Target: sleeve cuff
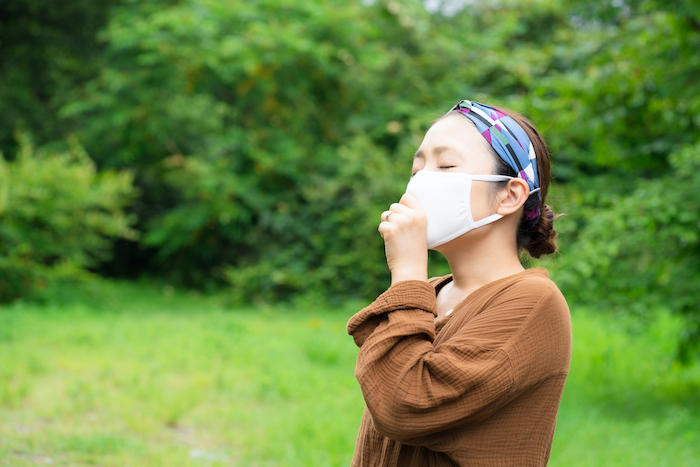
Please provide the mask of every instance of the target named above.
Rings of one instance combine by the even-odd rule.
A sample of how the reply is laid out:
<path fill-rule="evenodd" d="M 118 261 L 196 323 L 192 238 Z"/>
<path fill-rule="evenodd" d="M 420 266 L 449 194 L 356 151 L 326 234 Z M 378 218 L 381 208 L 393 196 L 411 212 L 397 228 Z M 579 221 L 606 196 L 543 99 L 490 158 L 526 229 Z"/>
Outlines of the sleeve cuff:
<path fill-rule="evenodd" d="M 416 309 L 431 313 L 437 317 L 436 298 L 434 286 L 424 281 L 410 280 L 395 283 L 377 298 L 374 302 L 357 313 L 348 321 L 347 332 L 354 338 L 357 345 L 361 346 L 381 320 L 381 315 L 398 310 Z"/>

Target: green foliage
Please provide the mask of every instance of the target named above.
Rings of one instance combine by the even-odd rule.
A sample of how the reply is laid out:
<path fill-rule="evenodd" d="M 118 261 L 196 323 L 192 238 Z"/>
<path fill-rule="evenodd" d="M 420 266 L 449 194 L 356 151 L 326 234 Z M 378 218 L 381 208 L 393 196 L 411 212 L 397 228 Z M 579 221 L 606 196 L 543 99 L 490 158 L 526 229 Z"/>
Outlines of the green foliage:
<path fill-rule="evenodd" d="M 697 193 L 700 150 L 700 95 L 696 78 L 700 40 L 700 9 L 691 2 L 671 3 L 647 0 L 609 4 L 585 2 L 572 4 L 572 30 L 560 30 L 560 40 L 554 51 L 561 68 L 542 78 L 523 101 L 531 105 L 534 120 L 544 129 L 550 143 L 559 180 L 568 182 L 562 189 L 559 207 L 569 215 L 558 222 L 563 233 L 561 258 L 556 261 L 556 279 L 573 302 L 595 304 L 597 308 L 622 310 L 641 317 L 651 309 L 661 306 L 681 314 L 687 320 L 677 356 L 687 363 L 700 341 L 700 297 L 696 285 L 700 277 L 700 252 L 698 233 L 700 222 L 700 198 Z"/>
<path fill-rule="evenodd" d="M 407 172 L 414 146 L 399 138 L 408 129 L 424 128 L 431 116 L 415 110 L 421 100 L 408 100 L 398 93 L 411 86 L 428 98 L 430 90 L 425 76 L 414 87 L 407 83 L 415 78 L 392 70 L 428 65 L 434 74 L 450 65 L 435 52 L 442 42 L 422 40 L 428 33 L 426 11 L 410 2 L 392 14 L 384 7 L 367 8 L 357 3 L 299 2 L 242 3 L 195 1 L 155 9 L 127 7 L 114 16 L 103 36 L 109 45 L 110 63 L 87 88 L 85 96 L 62 109 L 63 117 L 85 121 L 81 137 L 95 158 L 105 166 L 139 166 L 139 183 L 144 189 L 144 241 L 157 250 L 156 260 L 179 282 L 201 285 L 213 280 L 231 282 L 237 297 L 279 299 L 310 288 L 327 290 L 329 294 L 375 294 L 386 281 L 381 242 L 376 232 L 376 216 L 388 202 L 399 198 Z M 407 32 L 404 42 L 418 49 L 409 54 L 390 42 L 397 33 Z"/>
<path fill-rule="evenodd" d="M 59 6 L 33 0 L 3 0 L 0 5 L 0 100 L 2 111 L 0 115 L 0 148 L 8 159 L 13 159 L 18 148 L 13 134 L 16 129 L 30 131 L 41 144 L 63 139 L 71 129 L 70 122 L 56 118 L 57 111 L 69 102 L 75 89 L 93 77 L 103 63 L 103 46 L 95 40 L 96 32 L 107 24 L 109 13 L 118 0 L 72 0 Z"/>
<path fill-rule="evenodd" d="M 635 175 L 656 176 L 669 168 L 668 156 L 680 146 L 697 141 L 700 127 L 700 98 L 696 76 L 700 60 L 700 6 L 687 2 L 668 2 L 653 0 L 640 0 L 631 2 L 580 2 L 575 2 L 570 10 L 573 27 L 558 30 L 550 61 L 558 66 L 534 82 L 529 95 L 524 97 L 524 105 L 530 108 L 535 122 L 546 131 L 549 143 L 554 149 L 557 172 L 562 180 L 608 172 L 612 168 L 622 168 Z"/>
<path fill-rule="evenodd" d="M 378 2 L 370 7 L 357 2 L 304 2 L 274 1 L 243 3 L 196 0 L 159 7 L 127 5 L 116 12 L 101 37 L 107 44 L 108 65 L 60 112 L 63 118 L 82 122 L 81 140 L 102 166 L 136 166 L 144 196 L 137 212 L 143 220 L 144 242 L 156 252 L 152 265 L 177 282 L 198 285 L 228 282 L 236 299 L 281 299 L 310 290 L 324 290 L 329 296 L 376 295 L 387 285 L 382 243 L 376 231 L 377 215 L 403 192 L 412 155 L 430 121 L 450 104 L 467 95 L 518 90 L 526 70 L 512 66 L 508 54 L 487 54 L 498 43 L 515 42 L 528 28 L 545 27 L 531 43 L 547 42 L 553 25 L 561 23 L 561 10 L 557 21 L 541 23 L 542 7 L 523 15 L 531 3 L 506 7 L 501 17 L 488 8 L 476 16 L 465 10 L 452 17 L 429 14 L 418 1 Z M 464 28 L 492 28 L 492 35 L 462 35 Z M 484 66 L 473 66 L 487 56 Z"/>
<path fill-rule="evenodd" d="M 121 254 L 108 265 L 91 263 L 128 276 L 135 270 L 199 288 L 229 287 L 236 301 L 288 299 L 308 292 L 336 298 L 377 295 L 389 283 L 376 216 L 403 191 L 412 155 L 431 121 L 457 100 L 467 97 L 509 107 L 528 114 L 548 140 L 564 198 L 557 204 L 570 215 L 559 222 L 563 231 L 559 277 L 567 295 L 577 300 L 597 300 L 602 307 L 642 310 L 662 304 L 688 317 L 690 344 L 700 318 L 690 280 L 697 276 L 698 250 L 692 235 L 695 217 L 674 212 L 680 199 L 697 200 L 689 188 L 694 181 L 673 158 L 688 157 L 700 138 L 700 98 L 697 75 L 700 59 L 700 8 L 695 1 L 627 0 L 504 0 L 496 2 L 422 2 L 417 0 L 228 2 L 223 0 L 76 1 L 61 9 L 42 9 L 29 0 L 10 0 L 0 5 L 0 106 L 0 146 L 11 161 L 19 149 L 8 138 L 16 128 L 27 129 L 43 144 L 62 140 L 74 132 L 101 170 L 129 169 L 141 194 L 127 212 L 137 217 L 138 240 L 119 241 Z"/>
<path fill-rule="evenodd" d="M 7 301 L 19 297 L 36 296 L 53 281 L 86 277 L 88 269 L 109 257 L 112 237 L 135 239 L 137 233 L 129 227 L 133 220 L 122 211 L 135 194 L 132 184 L 133 175 L 128 172 L 96 171 L 94 164 L 80 146 L 73 143 L 69 149 L 61 152 L 35 149 L 26 135 L 19 133 L 19 151 L 14 161 L 7 162 L 0 158 L 0 301 Z"/>
<path fill-rule="evenodd" d="M 576 303 L 594 303 L 639 314 L 645 312 L 650 308 L 663 307 L 680 312 L 687 318 L 685 336 L 680 349 L 680 357 L 687 362 L 694 342 L 698 342 L 700 291 L 697 286 L 700 281 L 700 208 L 700 143 L 679 150 L 670 156 L 671 172 L 663 176 L 637 180 L 630 192 L 623 194 L 601 189 L 591 196 L 590 184 L 586 189 L 569 187 L 565 192 L 565 209 L 574 215 L 563 218 L 562 228 L 574 235 L 558 263 L 557 279 Z"/>

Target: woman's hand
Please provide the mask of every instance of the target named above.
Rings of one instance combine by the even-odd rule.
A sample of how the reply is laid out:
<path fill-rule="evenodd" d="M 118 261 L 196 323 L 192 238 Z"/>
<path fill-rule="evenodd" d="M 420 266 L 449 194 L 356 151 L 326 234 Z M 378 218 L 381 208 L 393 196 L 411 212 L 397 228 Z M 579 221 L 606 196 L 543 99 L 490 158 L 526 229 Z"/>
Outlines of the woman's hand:
<path fill-rule="evenodd" d="M 385 250 L 387 262 L 392 274 L 392 284 L 405 280 L 422 280 L 427 281 L 428 252 L 427 247 L 427 218 L 425 213 L 414 196 L 410 194 L 404 194 L 399 203 L 392 204 L 389 210 L 382 213 L 381 222 L 378 229 L 385 243 Z"/>

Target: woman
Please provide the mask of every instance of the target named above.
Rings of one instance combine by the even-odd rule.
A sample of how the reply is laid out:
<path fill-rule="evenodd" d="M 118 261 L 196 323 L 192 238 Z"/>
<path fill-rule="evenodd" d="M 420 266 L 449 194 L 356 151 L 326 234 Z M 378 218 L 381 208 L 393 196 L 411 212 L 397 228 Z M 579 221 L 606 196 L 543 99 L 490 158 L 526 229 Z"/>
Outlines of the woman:
<path fill-rule="evenodd" d="M 568 304 L 544 268 L 523 269 L 518 250 L 525 249 L 534 257 L 555 252 L 554 213 L 545 203 L 550 176 L 549 154 L 540 135 L 528 121 L 515 113 L 463 100 L 429 129 L 413 160 L 413 175 L 402 198 L 381 215 L 380 230 L 393 283 L 380 297 L 349 320 L 348 331 L 360 348 L 355 371 L 366 402 L 352 466 L 543 466 L 548 462 L 560 400 L 569 368 L 571 349 L 571 327 Z M 428 249 L 434 249 L 446 256 L 452 275 L 427 280 Z"/>

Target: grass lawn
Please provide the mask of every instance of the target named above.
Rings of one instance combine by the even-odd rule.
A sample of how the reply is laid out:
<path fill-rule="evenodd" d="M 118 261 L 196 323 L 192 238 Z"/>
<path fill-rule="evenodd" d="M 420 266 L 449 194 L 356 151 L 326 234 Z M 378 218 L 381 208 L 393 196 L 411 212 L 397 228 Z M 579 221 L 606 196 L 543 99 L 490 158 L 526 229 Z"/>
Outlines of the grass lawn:
<path fill-rule="evenodd" d="M 151 286 L 105 283 L 92 293 L 68 291 L 65 298 L 46 305 L 17 304 L 0 309 L 0 465 L 197 466 L 348 466 L 364 403 L 353 374 L 356 348 L 345 331 L 345 323 L 360 304 L 349 305 L 341 309 L 317 309 L 312 306 L 227 308 L 220 299 L 185 294 Z M 679 322 L 664 313 L 635 328 L 631 321 L 574 310 L 574 358 L 560 413 L 550 466 L 700 466 L 700 364 L 684 370 L 673 364 L 672 353 Z"/>

